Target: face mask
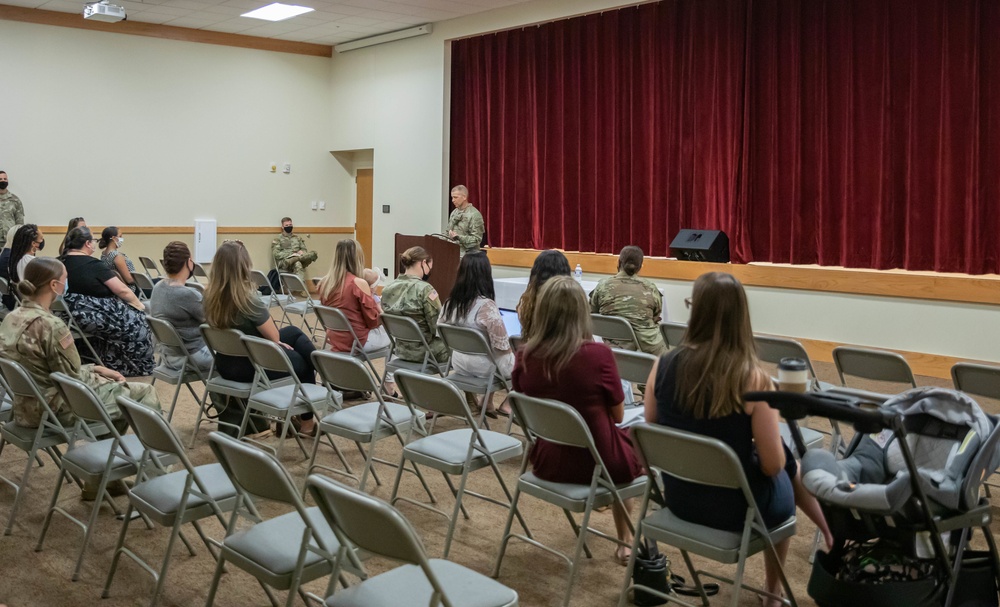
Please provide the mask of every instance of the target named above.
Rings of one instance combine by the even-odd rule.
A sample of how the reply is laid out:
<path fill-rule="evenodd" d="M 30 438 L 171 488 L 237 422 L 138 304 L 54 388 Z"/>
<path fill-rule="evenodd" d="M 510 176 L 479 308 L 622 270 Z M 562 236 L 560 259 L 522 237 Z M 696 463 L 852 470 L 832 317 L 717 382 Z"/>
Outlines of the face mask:
<path fill-rule="evenodd" d="M 284 232 L 289 234 L 292 233 L 293 229 L 293 226 L 291 225 L 287 226 L 284 226 L 283 228 Z"/>
<path fill-rule="evenodd" d="M 9 184 L 9 182 L 5 180 L 4 181 L 0 181 L 0 190 L 3 190 L 7 188 Z"/>
<path fill-rule="evenodd" d="M 422 279 L 423 281 L 427 281 L 429 279 L 430 275 L 431 268 L 428 265 L 427 273 L 426 273 L 422 275 Z"/>
<path fill-rule="evenodd" d="M 68 280 L 61 282 L 62 286 L 61 288 L 61 292 L 53 288 L 53 290 L 57 296 L 64 295 L 68 293 Z M 58 282 L 60 281 L 55 281 Z"/>
<path fill-rule="evenodd" d="M 117 239 L 117 243 L 120 248 L 123 245 L 124 241 L 124 237 L 120 237 Z"/>
<path fill-rule="evenodd" d="M 38 246 L 37 250 L 40 251 L 44 249 L 45 244 L 45 240 L 43 239 L 38 245 Z"/>

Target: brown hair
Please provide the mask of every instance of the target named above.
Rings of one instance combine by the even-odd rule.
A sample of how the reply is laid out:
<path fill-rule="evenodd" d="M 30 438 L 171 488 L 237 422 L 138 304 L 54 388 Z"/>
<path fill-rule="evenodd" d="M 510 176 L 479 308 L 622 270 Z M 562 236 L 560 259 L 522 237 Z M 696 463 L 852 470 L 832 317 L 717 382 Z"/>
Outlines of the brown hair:
<path fill-rule="evenodd" d="M 553 380 L 564 367 L 568 365 L 583 343 L 593 341 L 589 304 L 581 285 L 569 276 L 556 276 L 547 281 L 539 293 L 532 319 L 534 330 L 524 346 L 525 356 L 533 358 L 533 363 L 538 365 L 547 380 Z"/>
<path fill-rule="evenodd" d="M 321 279 L 318 287 L 321 299 L 326 300 L 331 294 L 340 290 L 343 286 L 347 272 L 363 279 L 365 259 L 363 250 L 358 242 L 353 239 L 343 239 L 337 243 L 327 274 Z"/>
<path fill-rule="evenodd" d="M 704 418 L 707 412 L 707 418 L 717 418 L 745 411 L 742 394 L 748 390 L 768 388 L 767 374 L 761 366 L 754 343 L 747 299 L 743 286 L 735 277 L 726 273 L 712 272 L 701 275 L 694 283 L 691 314 L 686 333 L 680 345 L 685 354 L 678 362 L 675 392 L 678 405 L 694 418 Z"/>
<path fill-rule="evenodd" d="M 568 260 L 562 252 L 553 249 L 541 252 L 536 258 L 530 272 L 528 285 L 518 302 L 517 309 L 522 331 L 521 336 L 525 341 L 530 337 L 533 331 L 533 317 L 536 300 L 543 285 L 551 278 L 557 276 L 570 276 L 571 272 Z"/>
<path fill-rule="evenodd" d="M 191 251 L 185 243 L 178 241 L 172 241 L 166 245 L 163 251 L 162 263 L 165 271 L 169 274 L 176 274 L 186 267 L 188 261 L 191 257 Z"/>
<path fill-rule="evenodd" d="M 415 246 L 406 250 L 400 257 L 401 272 L 423 261 L 433 261 L 430 255 L 423 247 Z"/>
<path fill-rule="evenodd" d="M 629 276 L 633 276 L 641 269 L 643 262 L 643 252 L 640 247 L 632 245 L 628 245 L 621 250 L 618 262 L 618 270 L 623 271 Z"/>
<path fill-rule="evenodd" d="M 211 275 L 204 296 L 204 307 L 207 324 L 217 328 L 233 328 L 241 317 L 246 317 L 251 315 L 258 296 L 251 278 L 252 263 L 245 247 L 240 243 L 229 241 L 222 244 L 213 258 Z"/>
<path fill-rule="evenodd" d="M 58 259 L 50 257 L 38 257 L 29 262 L 25 267 L 24 275 L 17 285 L 18 292 L 25 298 L 32 299 L 52 281 L 60 279 L 65 268 Z"/>

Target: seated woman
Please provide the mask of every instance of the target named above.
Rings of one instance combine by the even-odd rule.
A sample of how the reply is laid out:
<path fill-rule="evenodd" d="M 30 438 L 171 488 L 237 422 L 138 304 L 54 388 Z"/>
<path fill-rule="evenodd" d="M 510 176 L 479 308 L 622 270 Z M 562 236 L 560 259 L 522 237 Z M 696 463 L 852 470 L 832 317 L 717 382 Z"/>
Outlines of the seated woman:
<path fill-rule="evenodd" d="M 467 253 L 461 260 L 456 281 L 449 298 L 442 308 L 439 322 L 477 329 L 485 333 L 497 363 L 497 370 L 503 377 L 510 379 L 514 364 L 514 354 L 511 349 L 509 337 L 498 307 L 495 301 L 495 291 L 490 262 L 484 252 Z M 493 372 L 491 361 L 485 356 L 476 356 L 455 352 L 452 358 L 452 368 L 461 373 L 478 377 L 491 377 Z M 492 402 L 487 404 L 487 416 L 496 417 Z M 509 409 L 501 407 L 500 414 L 509 415 Z"/>
<path fill-rule="evenodd" d="M 66 234 L 59 246 L 58 251 L 59 257 L 65 252 L 65 248 L 68 237 L 74 228 L 81 227 L 87 227 L 87 223 L 83 217 L 74 217 L 69 221 Z"/>
<path fill-rule="evenodd" d="M 111 269 L 115 271 L 132 292 L 138 295 L 139 291 L 134 278 L 135 268 L 131 260 L 123 253 L 118 250 L 123 246 L 124 237 L 116 226 L 109 226 L 103 230 L 101 239 L 98 243 L 99 248 L 104 251 L 101 256 L 101 260 Z"/>
<path fill-rule="evenodd" d="M 90 230 L 84 226 L 73 229 L 67 238 L 65 252 L 60 258 L 68 272 L 68 290 L 65 300 L 75 320 L 83 331 L 96 337 L 95 349 L 105 365 L 126 376 L 145 376 L 152 372 L 154 361 L 151 330 L 143 312 L 145 307 L 115 273 L 99 260 L 92 257 L 96 248 Z"/>
<path fill-rule="evenodd" d="M 684 339 L 680 346 L 655 364 L 649 377 L 644 400 L 646 421 L 718 439 L 732 447 L 742 464 L 757 506 L 768 526 L 779 525 L 795 514 L 796 503 L 822 532 L 828 546 L 832 545 L 832 537 L 816 499 L 804 490 L 799 477 L 798 464 L 780 438 L 778 413 L 763 402 L 744 403 L 741 396 L 747 391 L 772 390 L 772 383 L 756 356 L 746 296 L 741 283 L 730 274 L 713 272 L 704 274 L 694 282 L 690 320 Z M 694 523 L 736 532 L 743 530 L 747 504 L 740 491 L 694 484 L 664 475 L 665 504 L 676 516 Z M 781 587 L 777 564 L 767 552 L 765 564 L 766 591 L 780 596 Z M 783 565 L 790 544 L 788 538 L 774 546 Z M 766 605 L 779 603 L 770 599 Z"/>
<path fill-rule="evenodd" d="M 188 246 L 182 242 L 172 241 L 164 248 L 162 260 L 167 276 L 155 285 L 149 302 L 153 317 L 166 321 L 174 327 L 184 343 L 186 352 L 167 348 L 162 353 L 162 361 L 169 369 L 178 370 L 183 368 L 188 354 L 200 370 L 207 373 L 211 368 L 213 361 L 212 353 L 205 343 L 199 328 L 206 320 L 201 292 L 186 285 L 192 275 L 194 266 Z"/>
<path fill-rule="evenodd" d="M 263 338 L 279 344 L 283 347 L 300 382 L 305 383 L 316 383 L 316 378 L 310 355 L 316 349 L 311 340 L 297 327 L 287 326 L 279 330 L 270 315 L 268 307 L 260 298 L 251 277 L 252 264 L 248 252 L 242 243 L 235 241 L 225 241 L 217 251 L 212 263 L 212 271 L 204 298 L 204 310 L 207 323 L 212 327 L 238 330 L 246 335 Z M 241 382 L 252 382 L 256 373 L 249 359 L 218 354 L 216 370 L 224 379 Z M 301 415 L 300 433 L 311 436 L 315 434 L 316 424 L 312 412 Z M 276 379 L 282 375 L 272 374 L 269 378 Z"/>
<path fill-rule="evenodd" d="M 449 352 L 442 339 L 437 334 L 436 327 L 441 307 L 441 302 L 437 292 L 426 280 L 433 267 L 433 260 L 423 247 L 416 246 L 408 249 L 400 256 L 400 263 L 404 271 L 389 285 L 383 289 L 381 305 L 385 313 L 410 317 L 416 322 L 428 343 L 433 358 L 440 363 L 449 359 Z M 401 360 L 422 363 L 426 354 L 421 345 L 399 342 L 393 354 Z"/>
<path fill-rule="evenodd" d="M 626 431 L 615 426 L 624 417 L 624 394 L 612 351 L 607 345 L 593 341 L 588 302 L 581 286 L 569 276 L 559 276 L 549 279 L 539 293 L 534 306 L 532 334 L 518 352 L 512 377 L 514 389 L 529 396 L 562 401 L 577 410 L 586 422 L 609 475 L 616 484 L 627 483 L 642 475 L 643 471 Z M 535 475 L 547 481 L 590 485 L 595 464 L 593 457 L 585 450 L 538 440 L 531 451 L 530 458 Z M 616 503 L 612 510 L 619 539 L 629 545 L 633 539 L 627 522 L 632 500 L 626 500 L 624 509 Z M 628 548 L 620 545 L 615 553 L 616 561 L 625 566 L 630 553 Z"/>
<path fill-rule="evenodd" d="M 373 352 L 387 347 L 391 344 L 388 335 L 381 325 L 380 317 L 382 310 L 380 303 L 375 297 L 366 276 L 364 253 L 359 243 L 353 239 L 344 239 L 337 243 L 328 273 L 320 280 L 318 287 L 322 305 L 339 309 L 346 317 L 365 352 Z M 349 333 L 327 330 L 327 339 L 334 352 L 351 352 L 353 343 Z M 395 392 L 390 375 L 387 379 L 386 390 L 391 394 Z"/>
<path fill-rule="evenodd" d="M 522 342 L 528 340 L 532 333 L 533 313 L 536 299 L 543 285 L 551 278 L 555 276 L 571 276 L 571 270 L 568 261 L 563 253 L 557 250 L 551 249 L 542 252 L 536 257 L 529 275 L 529 282 L 517 305 L 518 318 L 521 325 L 521 336 Z"/>
<path fill-rule="evenodd" d="M 0 277 L 8 281 L 10 293 L 2 296 L 2 304 L 7 311 L 13 310 L 16 304 L 16 300 L 13 294 L 15 287 L 10 278 L 10 272 L 9 261 L 14 237 L 21 224 L 16 224 L 9 229 L 6 235 L 5 246 L 0 252 Z"/>
<path fill-rule="evenodd" d="M 15 283 L 19 281 L 25 268 L 30 261 L 34 259 L 38 251 L 44 248 L 44 236 L 36 224 L 23 224 L 15 233 L 11 245 L 11 251 L 7 268 L 11 283 Z"/>
<path fill-rule="evenodd" d="M 632 328 L 642 351 L 659 356 L 666 353 L 666 347 L 659 329 L 663 306 L 662 295 L 657 287 L 652 282 L 637 275 L 643 264 L 643 252 L 639 247 L 630 245 L 623 248 L 619 257 L 617 275 L 600 280 L 590 297 L 591 311 L 598 314 L 621 317 L 628 321 Z M 634 344 L 609 341 L 609 345 L 616 348 L 634 349 Z"/>
<path fill-rule="evenodd" d="M 155 389 L 150 384 L 130 383 L 118 372 L 101 366 L 82 365 L 69 328 L 48 310 L 54 299 L 65 291 L 68 280 L 66 268 L 56 258 L 33 259 L 26 267 L 18 288 L 22 298 L 22 305 L 5 317 L 0 327 L 0 355 L 18 363 L 30 374 L 55 413 L 64 425 L 76 421 L 50 378 L 50 373 L 61 372 L 79 380 L 92 388 L 113 420 L 120 420 L 122 416 L 115 399 L 119 396 L 125 396 L 158 410 L 160 406 Z M 32 428 L 39 426 L 43 407 L 34 399 L 15 398 L 13 405 L 13 418 L 17 425 Z"/>

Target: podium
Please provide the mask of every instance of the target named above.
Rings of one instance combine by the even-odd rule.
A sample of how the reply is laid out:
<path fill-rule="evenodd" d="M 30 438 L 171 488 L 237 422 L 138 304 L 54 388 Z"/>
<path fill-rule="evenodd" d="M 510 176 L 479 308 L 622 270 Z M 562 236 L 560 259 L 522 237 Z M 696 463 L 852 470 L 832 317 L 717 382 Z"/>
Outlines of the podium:
<path fill-rule="evenodd" d="M 402 271 L 400 264 L 400 257 L 408 249 L 414 246 L 421 246 L 426 250 L 433 260 L 433 268 L 430 274 L 429 282 L 437 291 L 442 302 L 448 299 L 455 282 L 460 262 L 460 248 L 458 244 L 442 236 L 429 234 L 421 236 L 396 233 L 395 238 L 395 275 L 398 276 Z"/>

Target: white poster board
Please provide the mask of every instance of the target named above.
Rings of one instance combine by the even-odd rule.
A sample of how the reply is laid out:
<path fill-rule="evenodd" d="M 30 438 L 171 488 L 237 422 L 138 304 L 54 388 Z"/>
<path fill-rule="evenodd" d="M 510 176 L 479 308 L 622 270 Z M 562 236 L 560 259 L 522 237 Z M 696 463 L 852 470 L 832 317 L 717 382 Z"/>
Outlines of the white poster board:
<path fill-rule="evenodd" d="M 217 221 L 213 219 L 196 219 L 194 223 L 194 259 L 196 263 L 202 264 L 211 262 L 217 249 Z"/>

